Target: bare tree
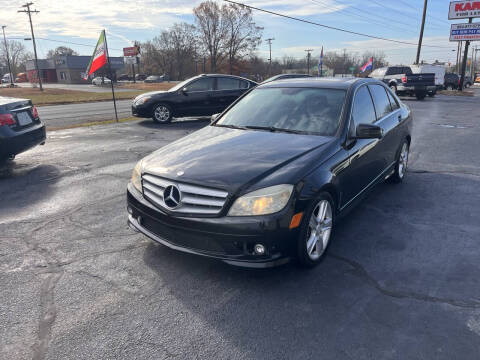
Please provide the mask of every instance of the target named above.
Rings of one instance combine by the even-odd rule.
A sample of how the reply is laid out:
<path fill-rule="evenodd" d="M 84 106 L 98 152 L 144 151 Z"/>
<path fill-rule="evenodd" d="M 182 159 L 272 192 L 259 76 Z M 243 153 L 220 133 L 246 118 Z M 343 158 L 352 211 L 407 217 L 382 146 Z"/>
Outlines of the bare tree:
<path fill-rule="evenodd" d="M 20 72 L 25 71 L 25 65 L 26 61 L 33 58 L 33 55 L 27 51 L 25 47 L 21 42 L 13 40 L 7 40 L 8 53 L 9 53 L 11 68 L 14 75 Z M 4 44 L 0 47 L 0 63 L 7 63 L 6 51 Z"/>
<path fill-rule="evenodd" d="M 226 26 L 226 29 L 224 45 L 228 58 L 229 64 L 229 71 L 231 75 L 233 70 L 233 65 L 236 60 L 240 60 L 244 57 L 253 53 L 261 43 L 261 40 L 263 28 L 256 25 L 252 16 L 252 10 L 243 6 L 234 4 L 222 5 L 221 11 L 222 21 Z"/>
<path fill-rule="evenodd" d="M 75 56 L 79 55 L 77 52 L 72 49 L 68 47 L 63 46 L 59 46 L 58 48 L 52 49 L 47 52 L 46 58 L 49 59 L 53 58 L 56 56 Z"/>
<path fill-rule="evenodd" d="M 224 48 L 228 25 L 223 16 L 221 8 L 214 1 L 207 1 L 202 3 L 193 10 L 197 26 L 206 51 L 210 59 L 211 72 L 216 72 L 218 66 L 224 58 Z"/>
<path fill-rule="evenodd" d="M 171 48 L 171 50 L 174 54 L 175 58 L 175 62 L 177 66 L 177 77 L 179 80 L 183 78 L 184 72 L 184 66 L 187 61 L 193 62 L 195 54 L 195 45 L 196 41 L 195 36 L 195 26 L 185 23 L 177 23 L 165 35 L 169 37 L 169 41 Z"/>

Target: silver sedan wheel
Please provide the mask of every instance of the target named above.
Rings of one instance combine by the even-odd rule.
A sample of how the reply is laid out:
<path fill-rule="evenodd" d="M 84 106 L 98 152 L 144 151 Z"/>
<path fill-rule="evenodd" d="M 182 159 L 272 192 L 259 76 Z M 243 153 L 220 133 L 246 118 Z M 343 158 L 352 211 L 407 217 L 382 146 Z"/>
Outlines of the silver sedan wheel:
<path fill-rule="evenodd" d="M 321 200 L 316 206 L 311 216 L 309 223 L 309 228 L 308 228 L 306 244 L 307 253 L 311 260 L 316 260 L 321 257 L 327 247 L 330 237 L 332 229 L 332 208 L 329 201 L 325 200 Z"/>
<path fill-rule="evenodd" d="M 166 106 L 160 105 L 156 107 L 154 113 L 155 119 L 160 122 L 166 122 L 168 121 L 170 117 L 170 113 L 169 109 Z"/>
<path fill-rule="evenodd" d="M 400 178 L 403 178 L 405 174 L 407 167 L 408 163 L 409 149 L 408 144 L 405 142 L 402 147 L 402 148 L 399 159 L 398 168 L 398 174 Z"/>

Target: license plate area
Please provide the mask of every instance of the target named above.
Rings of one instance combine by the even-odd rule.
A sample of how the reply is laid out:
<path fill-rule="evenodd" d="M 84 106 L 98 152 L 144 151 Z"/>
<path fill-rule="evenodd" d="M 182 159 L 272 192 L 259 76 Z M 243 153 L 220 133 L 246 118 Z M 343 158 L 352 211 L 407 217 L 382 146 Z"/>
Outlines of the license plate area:
<path fill-rule="evenodd" d="M 32 118 L 28 112 L 26 111 L 21 111 L 16 114 L 17 118 L 18 125 L 21 126 L 25 126 L 30 124 L 33 122 Z"/>

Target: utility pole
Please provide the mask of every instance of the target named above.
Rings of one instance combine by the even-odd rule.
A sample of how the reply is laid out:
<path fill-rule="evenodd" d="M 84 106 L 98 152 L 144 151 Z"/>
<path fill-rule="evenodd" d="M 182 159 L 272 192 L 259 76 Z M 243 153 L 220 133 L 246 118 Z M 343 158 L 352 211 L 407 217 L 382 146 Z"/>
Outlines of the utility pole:
<path fill-rule="evenodd" d="M 271 72 L 272 59 L 271 46 L 271 42 L 276 39 L 273 38 L 269 38 L 265 40 L 268 42 L 269 46 L 269 55 L 270 53 L 269 60 L 269 70 L 268 72 L 270 76 Z"/>
<path fill-rule="evenodd" d="M 10 63 L 9 56 L 8 45 L 6 40 L 5 31 L 6 26 L 4 25 L 3 24 L 2 28 L 4 40 L 5 47 L 7 60 L 8 68 L 10 76 L 10 81 L 12 88 L 14 85 L 14 81 Z"/>
<path fill-rule="evenodd" d="M 307 49 L 305 50 L 307 53 L 307 73 L 309 76 L 310 67 L 310 63 L 311 51 L 312 53 L 313 49 Z"/>
<path fill-rule="evenodd" d="M 342 78 L 343 76 L 344 78 L 344 75 L 346 71 L 346 49 L 344 49 L 343 64 Z"/>
<path fill-rule="evenodd" d="M 424 5 L 423 12 L 422 21 L 419 39 L 417 51 L 416 60 L 415 64 L 419 64 L 420 60 L 420 56 L 423 38 L 425 22 L 426 17 L 427 5 L 428 0 L 424 0 Z"/>
<path fill-rule="evenodd" d="M 470 43 L 471 42 L 467 40 L 465 43 L 464 57 L 463 57 L 461 74 L 460 81 L 459 90 L 462 91 L 463 91 L 465 75 L 466 68 L 468 55 L 468 51 Z M 473 18 L 470 17 L 468 23 L 471 24 L 473 19 Z"/>
<path fill-rule="evenodd" d="M 31 30 L 33 44 L 35 60 L 35 66 L 38 80 L 39 84 L 40 91 L 43 91 L 42 82 L 38 66 L 38 59 L 37 55 L 35 38 L 33 28 L 31 16 L 31 13 L 38 13 L 40 12 L 35 9 L 36 10 L 30 10 L 30 6 L 33 5 L 33 2 L 30 2 L 23 5 L 22 6 L 22 7 L 28 9 L 26 10 L 19 10 L 16 12 L 23 13 L 27 13 L 29 17 L 29 19 Z"/>

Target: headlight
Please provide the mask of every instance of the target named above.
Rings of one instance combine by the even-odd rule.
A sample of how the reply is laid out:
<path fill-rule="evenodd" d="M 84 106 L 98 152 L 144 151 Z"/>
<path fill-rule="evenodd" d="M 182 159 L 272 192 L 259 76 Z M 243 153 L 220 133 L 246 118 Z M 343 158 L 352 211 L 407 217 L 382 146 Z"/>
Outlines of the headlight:
<path fill-rule="evenodd" d="M 288 204 L 294 186 L 289 184 L 283 184 L 257 190 L 247 194 L 237 199 L 231 208 L 228 214 L 230 216 L 247 216 L 271 214 L 281 210 Z"/>
<path fill-rule="evenodd" d="M 135 99 L 135 105 L 142 105 L 146 102 L 152 97 L 148 96 L 144 96 L 146 97 L 141 97 L 137 99 Z"/>
<path fill-rule="evenodd" d="M 132 185 L 140 192 L 142 192 L 141 174 L 142 172 L 142 160 L 138 162 L 135 167 L 132 174 L 131 181 Z"/>

